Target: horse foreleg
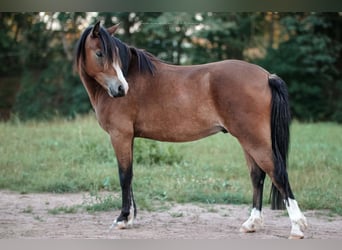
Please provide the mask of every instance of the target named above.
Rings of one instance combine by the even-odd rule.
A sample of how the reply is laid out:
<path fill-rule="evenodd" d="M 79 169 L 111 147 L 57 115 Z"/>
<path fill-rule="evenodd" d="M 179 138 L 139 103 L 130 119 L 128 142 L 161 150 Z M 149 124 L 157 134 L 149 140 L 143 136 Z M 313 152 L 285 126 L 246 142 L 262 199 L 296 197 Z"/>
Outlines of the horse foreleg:
<path fill-rule="evenodd" d="M 133 145 L 132 139 L 128 139 L 120 138 L 120 139 L 116 136 L 112 141 L 113 146 L 117 157 L 119 173 L 120 183 L 122 194 L 122 207 L 120 215 L 114 221 L 111 228 L 115 227 L 119 229 L 123 229 L 129 227 L 133 225 L 133 221 L 136 215 L 136 209 L 132 187 L 133 169 L 132 165 L 133 155 L 132 151 Z"/>
<path fill-rule="evenodd" d="M 253 206 L 250 217 L 242 225 L 240 229 L 241 232 L 254 232 L 258 230 L 263 227 L 262 207 L 263 189 L 265 176 L 265 172 L 259 168 L 259 167 L 255 162 L 251 156 L 245 151 L 245 155 L 250 172 L 250 176 L 252 181 L 253 189 Z"/>
<path fill-rule="evenodd" d="M 131 186 L 133 174 L 132 173 L 132 169 L 131 167 L 129 171 L 125 172 L 124 172 L 122 167 L 119 167 L 120 187 L 121 185 L 122 193 L 122 209 L 120 214 L 118 218 L 113 221 L 112 227 L 115 227 L 114 226 L 119 229 L 123 229 L 129 227 L 133 225 L 133 221 L 136 215 L 136 208 L 133 193 L 132 187 Z"/>

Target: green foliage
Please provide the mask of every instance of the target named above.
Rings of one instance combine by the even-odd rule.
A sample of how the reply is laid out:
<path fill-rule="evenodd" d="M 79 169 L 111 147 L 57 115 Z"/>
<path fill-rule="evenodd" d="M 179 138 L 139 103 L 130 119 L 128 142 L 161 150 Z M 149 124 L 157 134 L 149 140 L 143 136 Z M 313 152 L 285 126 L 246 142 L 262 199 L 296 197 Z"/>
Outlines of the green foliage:
<path fill-rule="evenodd" d="M 96 193 L 92 195 L 89 198 L 84 201 L 82 207 L 84 207 L 86 211 L 90 212 L 107 211 L 111 211 L 115 209 L 121 209 L 121 199 L 117 197 L 118 198 L 114 198 L 112 194 L 108 194 L 104 196 L 100 195 Z"/>
<path fill-rule="evenodd" d="M 0 56 L 1 65 L 0 70 L 9 76 L 16 75 L 19 79 L 21 76 L 20 86 L 16 96 L 14 104 L 0 101 L 0 106 L 2 105 L 10 109 L 22 119 L 30 119 L 34 118 L 43 119 L 50 119 L 56 115 L 72 117 L 79 113 L 84 113 L 89 111 L 90 107 L 89 100 L 85 91 L 77 75 L 73 73 L 72 66 L 72 52 L 68 46 L 67 36 L 64 32 L 75 32 L 76 21 L 77 17 L 85 16 L 82 13 L 76 14 L 59 13 L 57 16 L 52 13 L 45 16 L 50 19 L 44 22 L 39 13 L 6 13 L 1 24 L 5 31 L 0 38 L 0 45 L 1 51 L 5 51 L 4 56 Z M 51 28 L 52 24 L 57 20 L 62 21 L 61 25 L 66 24 L 63 30 L 56 31 Z M 1 85 L 6 91 L 14 89 L 7 85 L 12 83 L 4 79 L 7 83 Z M 54 18 L 58 19 L 53 21 Z"/>
<path fill-rule="evenodd" d="M 49 209 L 48 212 L 50 214 L 55 215 L 63 213 L 69 214 L 73 214 L 78 212 L 79 206 L 60 206 L 62 207 L 58 207 L 51 209 Z"/>
<path fill-rule="evenodd" d="M 281 21 L 286 30 L 289 39 L 279 44 L 279 49 L 270 48 L 267 52 L 267 56 L 262 60 L 255 61 L 272 72 L 276 73 L 280 76 L 287 82 L 289 90 L 292 111 L 294 116 L 299 119 L 308 121 L 329 120 L 335 120 L 341 122 L 341 90 L 342 83 L 341 78 L 341 70 L 338 65 L 342 59 L 339 55 L 341 54 L 342 44 L 341 40 L 334 40 L 328 33 L 330 29 L 336 29 L 324 15 L 309 14 L 311 15 L 291 16 L 285 16 Z"/>
<path fill-rule="evenodd" d="M 254 23 L 262 16 L 257 13 L 204 13 L 200 15 L 201 24 L 205 27 L 194 33 L 195 37 L 193 43 L 193 47 L 189 52 L 191 53 L 189 61 L 193 64 L 205 63 L 227 59 L 244 59 L 243 53 L 245 49 L 254 43 L 255 37 L 253 37 L 259 33 L 258 29 Z"/>
<path fill-rule="evenodd" d="M 146 38 L 139 41 L 135 39 L 137 46 L 145 48 L 152 53 L 156 55 L 161 59 L 174 64 L 181 64 L 181 58 L 184 53 L 185 49 L 183 43 L 187 41 L 186 31 L 191 28 L 194 24 L 193 19 L 193 13 L 182 13 L 167 12 L 163 13 L 154 13 L 153 15 L 144 17 L 139 36 Z"/>
<path fill-rule="evenodd" d="M 23 76 L 20 89 L 17 95 L 16 102 L 13 108 L 13 112 L 18 114 L 20 118 L 25 120 L 34 118 L 43 119 L 50 119 L 57 115 L 69 117 L 73 117 L 79 113 L 84 113 L 89 111 L 90 107 L 89 99 L 84 88 L 80 83 L 78 77 L 70 74 L 72 73 L 62 75 L 57 72 L 67 72 L 72 67 L 70 63 L 56 62 L 41 72 L 34 73 L 31 71 L 26 71 Z"/>
<path fill-rule="evenodd" d="M 154 164 L 164 164 L 171 165 L 180 163 L 182 160 L 182 155 L 175 151 L 174 147 L 170 145 L 166 146 L 159 142 L 150 140 L 142 139 L 136 139 L 134 143 L 134 159 L 137 164 L 151 165 Z"/>

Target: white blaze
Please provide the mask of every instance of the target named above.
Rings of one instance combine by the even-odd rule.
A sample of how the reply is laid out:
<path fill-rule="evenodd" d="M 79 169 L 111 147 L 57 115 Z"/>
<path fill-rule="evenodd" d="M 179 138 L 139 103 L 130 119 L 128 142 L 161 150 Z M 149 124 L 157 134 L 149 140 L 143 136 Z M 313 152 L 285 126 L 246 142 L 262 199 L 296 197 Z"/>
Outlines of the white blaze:
<path fill-rule="evenodd" d="M 126 95 L 129 88 L 128 84 L 124 76 L 123 77 L 123 73 L 119 65 L 115 62 L 113 64 L 113 68 L 115 69 L 117 76 L 119 80 L 123 85 L 125 92 Z"/>

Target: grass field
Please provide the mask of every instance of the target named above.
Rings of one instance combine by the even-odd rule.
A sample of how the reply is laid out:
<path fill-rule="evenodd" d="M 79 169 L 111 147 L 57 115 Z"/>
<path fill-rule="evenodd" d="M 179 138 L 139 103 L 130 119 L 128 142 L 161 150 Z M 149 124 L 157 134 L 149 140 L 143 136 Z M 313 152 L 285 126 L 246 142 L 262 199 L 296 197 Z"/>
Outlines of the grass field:
<path fill-rule="evenodd" d="M 26 122 L 14 121 L 0 124 L 0 188 L 24 192 L 72 192 L 85 191 L 96 192 L 100 190 L 120 192 L 116 160 L 108 136 L 98 125 L 94 115 L 91 114 L 71 121 L 60 119 L 48 122 Z M 210 203 L 245 203 L 250 204 L 252 193 L 251 183 L 241 148 L 234 137 L 224 134 L 219 134 L 196 142 L 177 144 L 155 142 L 139 139 L 135 139 L 134 189 L 138 207 L 147 209 L 151 208 L 152 201 L 199 202 Z M 329 209 L 335 213 L 342 214 L 342 126 L 330 123 L 302 124 L 294 121 L 291 128 L 291 143 L 289 163 L 289 176 L 296 197 L 302 209 Z M 264 204 L 268 203 L 270 182 L 267 177 L 264 199 Z M 115 202 L 120 206 L 120 201 Z"/>

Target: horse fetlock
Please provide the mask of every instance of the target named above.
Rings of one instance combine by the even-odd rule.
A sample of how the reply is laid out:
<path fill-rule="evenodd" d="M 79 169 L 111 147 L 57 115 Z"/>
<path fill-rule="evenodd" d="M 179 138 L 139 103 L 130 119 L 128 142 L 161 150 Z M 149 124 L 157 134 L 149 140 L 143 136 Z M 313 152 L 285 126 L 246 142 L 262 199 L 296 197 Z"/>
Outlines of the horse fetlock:
<path fill-rule="evenodd" d="M 119 221 L 115 220 L 112 225 L 112 228 L 119 229 L 126 229 L 128 225 L 127 221 Z"/>
<path fill-rule="evenodd" d="M 299 229 L 299 227 L 293 226 L 292 225 L 291 232 L 289 238 L 290 239 L 303 239 L 304 237 L 304 232 Z"/>

